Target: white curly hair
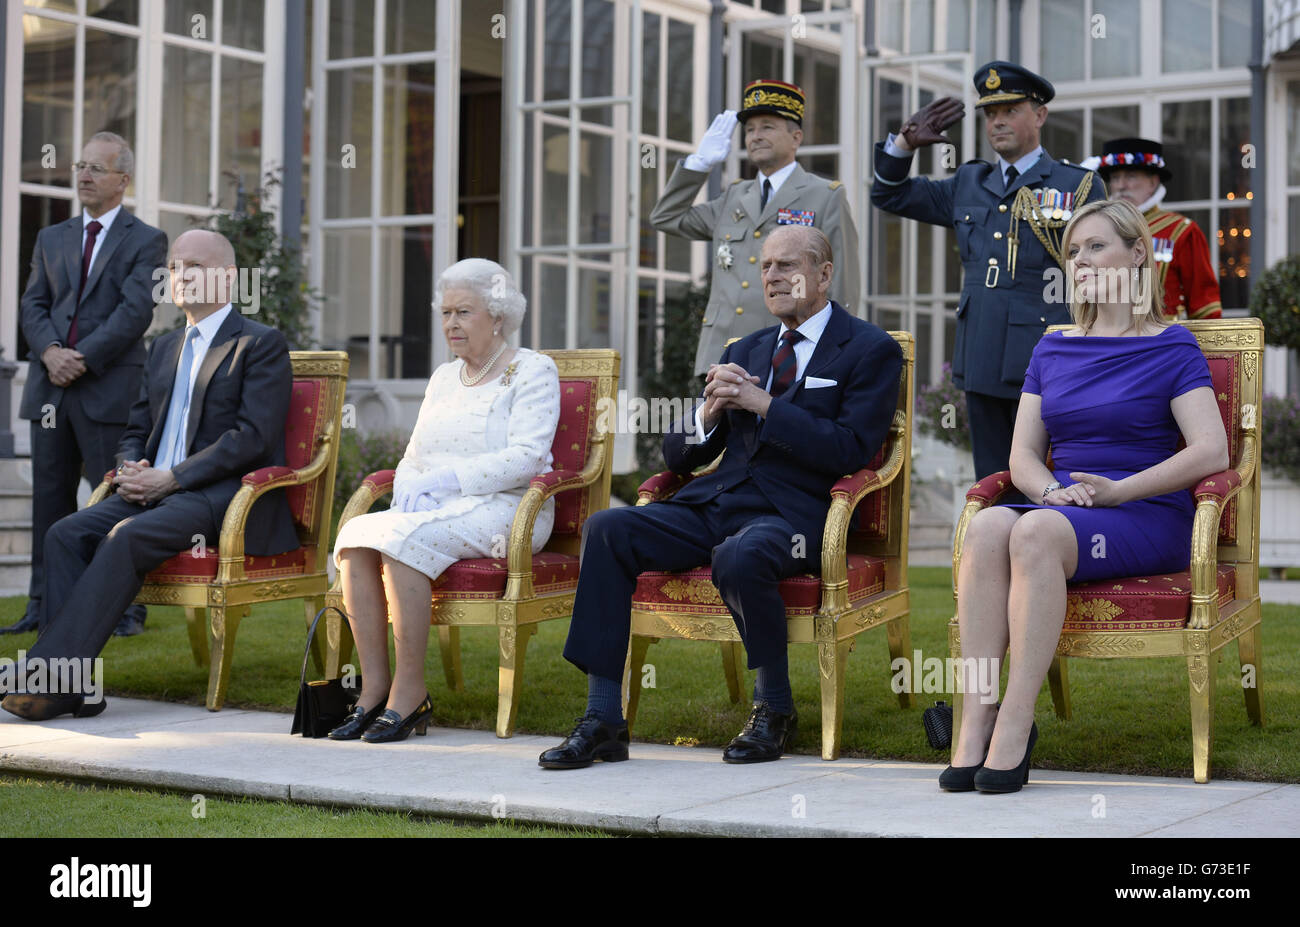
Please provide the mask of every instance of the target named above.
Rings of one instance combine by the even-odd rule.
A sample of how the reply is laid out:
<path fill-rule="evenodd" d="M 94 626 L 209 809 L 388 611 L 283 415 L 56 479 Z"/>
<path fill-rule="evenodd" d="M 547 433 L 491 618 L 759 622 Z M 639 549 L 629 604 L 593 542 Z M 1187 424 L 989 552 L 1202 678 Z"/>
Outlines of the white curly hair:
<path fill-rule="evenodd" d="M 520 291 L 508 271 L 494 261 L 478 258 L 469 258 L 458 262 L 445 269 L 436 282 L 433 304 L 434 315 L 440 314 L 445 290 L 449 288 L 464 288 L 475 292 L 483 301 L 491 316 L 502 323 L 502 333 L 508 336 L 520 328 L 526 311 L 526 299 Z"/>

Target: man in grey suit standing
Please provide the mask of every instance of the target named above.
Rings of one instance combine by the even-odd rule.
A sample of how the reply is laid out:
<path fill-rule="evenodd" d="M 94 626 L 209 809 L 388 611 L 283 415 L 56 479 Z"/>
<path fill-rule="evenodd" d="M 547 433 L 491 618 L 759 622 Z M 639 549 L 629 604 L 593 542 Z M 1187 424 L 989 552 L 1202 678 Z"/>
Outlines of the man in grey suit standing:
<path fill-rule="evenodd" d="M 111 634 L 117 617 L 137 595 L 147 574 L 194 543 L 195 535 L 216 542 L 227 509 L 247 472 L 285 464 L 284 431 L 294 377 L 286 339 L 279 331 L 245 317 L 229 302 L 236 274 L 234 249 L 225 237 L 209 230 L 191 230 L 178 237 L 172 248 L 171 278 L 173 299 L 185 312 L 187 326 L 156 338 L 149 349 L 143 383 L 116 451 L 115 495 L 58 521 L 48 532 L 46 601 L 40 638 L 27 652 L 27 668 L 40 659 L 48 666 L 97 657 Z M 246 525 L 246 551 L 255 556 L 278 554 L 298 547 L 298 538 L 284 490 L 274 490 L 253 504 Z M 39 721 L 66 713 L 85 718 L 102 712 L 105 703 L 82 691 L 19 691 L 7 693 L 0 706 L 19 717 Z M 30 679 L 25 668 L 14 679 Z"/>
<path fill-rule="evenodd" d="M 165 268 L 167 235 L 126 212 L 121 203 L 134 171 L 133 154 L 126 141 L 114 133 L 100 132 L 91 137 L 74 169 L 77 192 L 84 209 L 81 215 L 39 231 L 20 311 L 21 326 L 28 345 L 30 363 L 19 414 L 30 421 L 33 480 L 32 565 L 27 610 L 23 618 L 0 633 L 28 631 L 43 627 L 45 568 L 43 553 L 46 532 L 56 521 L 76 511 L 77 488 L 84 470 L 93 487 L 114 464 L 114 453 L 139 389 L 145 356 L 142 337 L 153 321 L 155 273 Z M 125 636 L 143 631 L 145 606 L 133 604 L 121 618 L 115 633 Z"/>
<path fill-rule="evenodd" d="M 831 240 L 835 274 L 828 294 L 850 313 L 860 308 L 858 238 L 843 184 L 805 172 L 794 158 L 803 138 L 804 94 L 797 85 L 761 79 L 746 86 L 739 115 L 727 110 L 715 118 L 697 152 L 680 161 L 649 218 L 656 229 L 685 238 L 711 240 L 712 282 L 695 364 L 696 374 L 705 374 L 729 342 L 767 327 L 772 320 L 764 301 L 759 263 L 765 236 L 784 224 L 817 227 Z M 742 123 L 747 154 L 759 173 L 753 180 L 735 179 L 716 200 L 691 206 L 714 166 L 726 160 L 737 121 Z"/>

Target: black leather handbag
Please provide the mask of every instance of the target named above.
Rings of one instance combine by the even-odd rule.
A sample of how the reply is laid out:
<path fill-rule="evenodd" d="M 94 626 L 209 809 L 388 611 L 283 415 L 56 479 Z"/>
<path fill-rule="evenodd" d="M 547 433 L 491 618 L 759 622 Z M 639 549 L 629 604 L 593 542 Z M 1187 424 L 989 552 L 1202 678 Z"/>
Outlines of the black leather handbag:
<path fill-rule="evenodd" d="M 355 676 L 346 686 L 343 679 L 336 679 L 307 681 L 306 677 L 312 642 L 318 624 L 327 611 L 334 610 L 345 622 L 348 618 L 339 608 L 327 606 L 317 613 L 308 632 L 300 676 L 300 687 L 290 735 L 301 733 L 304 737 L 319 738 L 326 736 L 328 732 L 342 723 L 355 704 L 360 692 L 360 676 Z"/>
<path fill-rule="evenodd" d="M 953 720 L 953 707 L 938 700 L 934 706 L 925 710 L 922 716 L 923 724 L 929 744 L 934 750 L 951 748 Z"/>

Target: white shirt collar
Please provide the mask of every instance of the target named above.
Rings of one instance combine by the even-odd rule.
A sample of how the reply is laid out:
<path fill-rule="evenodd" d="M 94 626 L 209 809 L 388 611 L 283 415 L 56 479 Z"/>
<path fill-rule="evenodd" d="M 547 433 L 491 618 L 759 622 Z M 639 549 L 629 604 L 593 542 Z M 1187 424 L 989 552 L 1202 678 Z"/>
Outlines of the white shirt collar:
<path fill-rule="evenodd" d="M 88 224 L 92 221 L 97 221 L 102 225 L 101 233 L 107 232 L 113 223 L 122 208 L 122 203 L 105 213 L 97 219 L 93 219 L 90 215 L 87 209 L 83 206 L 83 232 Z"/>
<path fill-rule="evenodd" d="M 206 345 L 210 345 L 222 325 L 233 310 L 232 303 L 227 303 L 224 307 L 201 320 L 195 326 L 198 330 L 198 336 Z"/>
<path fill-rule="evenodd" d="M 1018 175 L 1022 175 L 1039 160 L 1039 158 L 1046 154 L 1041 145 L 1014 162 Z M 998 160 L 999 169 L 1005 181 L 1007 168 L 1013 166 L 999 155 Z"/>
<path fill-rule="evenodd" d="M 831 316 L 831 302 L 828 300 L 824 307 L 806 320 L 796 329 L 806 341 L 813 345 L 817 343 L 824 332 Z M 781 336 L 790 329 L 783 322 L 777 338 L 778 349 L 781 342 Z"/>
<path fill-rule="evenodd" d="M 770 175 L 765 175 L 760 170 L 756 179 L 759 185 L 760 190 L 764 179 L 771 182 L 773 196 L 777 192 L 793 171 L 798 162 L 792 160 L 789 164 Z"/>

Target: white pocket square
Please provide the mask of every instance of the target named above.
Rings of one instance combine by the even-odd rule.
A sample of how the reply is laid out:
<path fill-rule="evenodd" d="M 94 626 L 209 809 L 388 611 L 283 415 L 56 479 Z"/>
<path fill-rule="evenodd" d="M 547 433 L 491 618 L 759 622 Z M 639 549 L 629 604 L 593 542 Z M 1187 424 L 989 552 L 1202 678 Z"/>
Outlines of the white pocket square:
<path fill-rule="evenodd" d="M 808 389 L 814 389 L 830 387 L 838 385 L 838 381 L 831 379 L 826 379 L 810 376 L 805 378 L 805 387 Z"/>

